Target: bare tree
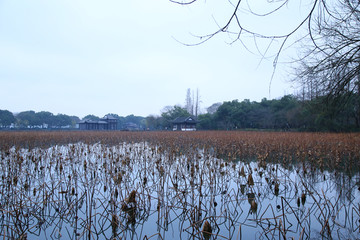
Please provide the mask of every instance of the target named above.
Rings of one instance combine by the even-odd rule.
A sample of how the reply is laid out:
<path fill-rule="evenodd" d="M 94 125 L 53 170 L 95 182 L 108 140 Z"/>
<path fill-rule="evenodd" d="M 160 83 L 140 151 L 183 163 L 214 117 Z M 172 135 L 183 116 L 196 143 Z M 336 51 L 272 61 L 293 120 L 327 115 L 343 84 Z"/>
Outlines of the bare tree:
<path fill-rule="evenodd" d="M 308 51 L 301 57 L 301 63 L 298 68 L 298 79 L 302 80 L 305 84 L 309 84 L 311 80 L 314 83 L 314 87 L 318 88 L 322 95 L 327 95 L 335 98 L 347 92 L 360 93 L 360 8 L 359 10 L 360 2 L 357 0 L 342 0 L 336 2 L 332 8 L 327 7 L 327 13 L 330 17 L 323 16 L 324 14 L 317 17 L 311 33 L 311 46 L 307 47 Z M 312 87 L 311 91 L 314 91 Z"/>
<path fill-rule="evenodd" d="M 315 92 L 317 96 L 326 96 L 325 103 L 338 111 L 349 102 L 353 102 L 353 115 L 359 128 L 360 124 L 360 8 L 360 1 L 356 0 L 337 0 L 334 5 L 327 7 L 326 18 L 323 13 L 317 17 L 313 26 L 310 45 L 304 49 L 308 50 L 301 56 L 297 70 L 297 74 L 295 81 L 299 83 L 301 87 L 309 86 L 306 90 L 306 94 L 312 96 Z"/>
<path fill-rule="evenodd" d="M 196 45 L 201 44 L 213 38 L 214 36 L 225 33 L 226 35 L 231 37 L 232 42 L 240 41 L 248 50 L 250 50 L 243 40 L 244 38 L 251 37 L 254 39 L 255 45 L 258 51 L 265 56 L 269 48 L 273 46 L 275 42 L 279 42 L 277 52 L 274 57 L 274 67 L 275 67 L 281 52 L 291 36 L 295 35 L 299 30 L 303 28 L 307 29 L 303 35 L 307 36 L 311 36 L 314 22 L 313 19 L 320 13 L 327 13 L 328 6 L 327 3 L 328 0 L 313 0 L 301 1 L 299 4 L 299 8 L 307 9 L 300 19 L 292 27 L 285 31 L 278 31 L 279 27 L 272 22 L 268 22 L 269 25 L 258 28 L 253 24 L 244 23 L 244 19 L 250 16 L 258 19 L 271 17 L 285 10 L 286 12 L 290 0 L 228 0 L 228 2 L 233 9 L 233 11 L 225 21 L 223 20 L 214 19 L 216 28 L 214 31 L 204 35 L 197 36 L 200 41 L 195 44 L 187 44 L 190 45 Z M 260 52 L 256 40 L 260 38 L 266 40 L 268 44 L 266 48 L 265 52 Z M 181 5 L 191 5 L 202 0 L 168 0 Z M 262 9 L 257 9 L 254 4 L 262 5 Z M 282 19 L 282 22 L 287 22 L 289 19 Z M 265 30 L 271 29 L 273 31 L 263 31 Z M 266 32 L 273 32 L 273 34 L 269 34 Z M 222 25 L 218 22 L 225 22 Z"/>
<path fill-rule="evenodd" d="M 193 115 L 196 117 L 197 117 L 199 113 L 201 100 L 200 101 L 199 90 L 197 87 L 196 92 L 196 96 L 194 90 L 192 90 L 189 88 L 188 87 L 185 102 L 185 108 L 189 114 Z"/>
<path fill-rule="evenodd" d="M 195 106 L 195 117 L 197 117 L 199 112 L 199 109 L 200 105 L 199 107 L 200 102 L 199 91 L 198 87 L 196 90 Z"/>
<path fill-rule="evenodd" d="M 217 110 L 222 104 L 221 102 L 217 102 L 219 103 L 215 103 L 210 106 L 206 109 L 207 111 L 207 113 L 212 114 L 214 114 Z"/>
<path fill-rule="evenodd" d="M 185 108 L 189 114 L 193 114 L 193 99 L 191 95 L 191 89 L 189 88 L 188 87 L 185 101 Z"/>
<path fill-rule="evenodd" d="M 266 55 L 268 49 L 272 46 L 274 42 L 279 42 L 276 53 L 273 57 L 274 69 L 274 73 L 279 59 L 280 54 L 284 48 L 300 42 L 307 45 L 306 49 L 296 61 L 298 63 L 297 72 L 298 76 L 297 80 L 301 87 L 306 91 L 310 98 L 320 95 L 326 95 L 334 99 L 346 93 L 360 93 L 360 0 L 311 0 L 299 1 L 300 6 L 299 8 L 306 11 L 302 18 L 298 19 L 297 23 L 283 33 L 278 33 L 278 26 L 271 23 L 261 30 L 256 30 L 254 24 L 244 23 L 246 15 L 260 18 L 264 18 L 278 14 L 279 12 L 286 11 L 289 4 L 294 2 L 288 0 L 228 0 L 228 2 L 234 9 L 223 25 L 219 25 L 216 20 L 216 30 L 206 35 L 200 36 L 198 44 L 204 43 L 219 34 L 225 33 L 230 36 L 233 36 L 233 41 L 240 41 L 247 48 L 243 38 L 250 36 L 253 37 L 256 47 L 258 47 L 256 42 L 258 38 L 268 40 L 268 46 L 263 54 Z M 169 0 L 172 2 L 183 5 L 193 4 L 202 0 Z M 269 10 L 265 12 L 260 12 L 253 9 L 253 3 L 263 4 L 264 8 Z M 274 34 L 269 34 L 263 31 L 263 29 L 269 29 Z M 289 19 L 283 19 L 284 23 Z M 360 106 L 358 112 L 360 118 Z"/>
<path fill-rule="evenodd" d="M 192 90 L 192 100 L 191 111 L 191 115 L 194 115 L 195 102 L 194 101 L 195 99 L 194 90 Z"/>

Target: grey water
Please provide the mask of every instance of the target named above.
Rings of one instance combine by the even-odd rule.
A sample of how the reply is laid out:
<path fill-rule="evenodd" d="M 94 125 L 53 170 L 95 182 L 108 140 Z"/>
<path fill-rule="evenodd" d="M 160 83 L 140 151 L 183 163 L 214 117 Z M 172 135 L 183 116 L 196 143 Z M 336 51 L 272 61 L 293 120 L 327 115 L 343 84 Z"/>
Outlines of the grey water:
<path fill-rule="evenodd" d="M 317 239 L 360 239 L 360 174 L 349 176 L 343 173 L 323 171 L 303 164 L 286 165 L 270 163 L 260 165 L 255 161 L 245 160 L 229 161 L 217 158 L 213 154 L 199 150 L 182 155 L 178 155 L 146 143 L 121 143 L 116 146 L 78 143 L 44 149 L 19 149 L 13 148 L 7 153 L 1 151 L 0 220 L 0 228 L 1 236 L 7 239 L 208 239 L 209 235 L 203 234 L 203 227 L 206 221 L 210 223 L 211 229 L 210 239 Z M 135 201 L 131 200 L 131 192 L 135 192 Z"/>

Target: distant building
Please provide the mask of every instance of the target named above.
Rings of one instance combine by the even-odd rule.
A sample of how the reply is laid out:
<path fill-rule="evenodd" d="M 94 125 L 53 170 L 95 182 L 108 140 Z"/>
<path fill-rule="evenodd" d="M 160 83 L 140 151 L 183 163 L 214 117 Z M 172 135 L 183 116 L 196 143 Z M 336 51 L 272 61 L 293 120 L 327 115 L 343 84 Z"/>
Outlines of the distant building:
<path fill-rule="evenodd" d="M 189 117 L 179 117 L 172 121 L 173 127 L 173 131 L 196 131 L 196 125 L 198 122 L 195 117 L 191 116 L 187 116 Z"/>
<path fill-rule="evenodd" d="M 136 124 L 132 122 L 128 122 L 123 125 L 123 130 L 128 131 L 136 131 L 140 130 L 140 127 Z"/>
<path fill-rule="evenodd" d="M 78 123 L 80 131 L 81 130 L 117 130 L 117 128 L 118 120 L 110 115 L 106 115 L 106 116 L 98 121 L 88 120 L 84 119 L 86 120 L 81 121 Z"/>

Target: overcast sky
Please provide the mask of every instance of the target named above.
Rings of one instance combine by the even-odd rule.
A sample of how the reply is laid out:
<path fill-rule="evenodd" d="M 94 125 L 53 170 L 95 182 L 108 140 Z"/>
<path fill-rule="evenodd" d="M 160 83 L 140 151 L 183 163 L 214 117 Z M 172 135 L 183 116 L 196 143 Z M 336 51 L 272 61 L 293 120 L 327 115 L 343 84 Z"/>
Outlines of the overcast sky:
<path fill-rule="evenodd" d="M 260 62 L 261 58 L 259 54 L 251 54 L 238 41 L 230 45 L 231 39 L 227 34 L 220 35 L 201 45 L 188 47 L 179 42 L 194 43 L 198 41 L 193 35 L 207 34 L 217 29 L 216 23 L 223 25 L 231 13 L 232 7 L 228 1 L 216 1 L 219 5 L 214 5 L 213 1 L 201 1 L 191 6 L 181 6 L 165 0 L 133 0 L 129 1 L 113 0 L 63 0 L 59 1 L 39 0 L 20 1 L 2 0 L 0 6 L 0 109 L 6 109 L 14 113 L 29 110 L 75 115 L 81 118 L 88 114 L 94 114 L 101 117 L 108 113 L 115 113 L 121 116 L 132 114 L 141 116 L 158 115 L 165 106 L 179 104 L 184 105 L 187 89 L 199 90 L 203 109 L 217 102 L 248 99 L 259 102 L 262 98 L 277 98 L 293 92 L 284 66 L 279 66 L 271 85 L 270 80 L 273 69 L 272 58 Z M 245 39 L 249 46 L 253 45 L 253 39 Z M 264 24 L 253 20 L 252 24 Z"/>

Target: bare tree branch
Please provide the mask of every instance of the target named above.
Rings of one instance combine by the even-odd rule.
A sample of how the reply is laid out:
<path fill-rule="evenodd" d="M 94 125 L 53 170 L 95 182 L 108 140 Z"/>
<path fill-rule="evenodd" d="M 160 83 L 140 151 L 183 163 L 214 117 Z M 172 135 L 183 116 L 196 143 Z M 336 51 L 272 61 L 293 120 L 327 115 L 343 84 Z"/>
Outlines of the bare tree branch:
<path fill-rule="evenodd" d="M 276 33 L 277 26 L 271 26 L 274 30 L 273 34 L 266 33 L 261 30 L 252 28 L 246 25 L 243 21 L 243 15 L 244 11 L 254 17 L 259 17 L 263 18 L 274 15 L 283 10 L 289 4 L 290 0 L 267 1 L 266 5 L 271 8 L 262 13 L 254 9 L 251 4 L 257 0 L 227 0 L 233 8 L 231 13 L 223 25 L 219 25 L 217 21 L 214 19 L 217 29 L 211 33 L 204 35 L 196 36 L 200 41 L 194 44 L 184 44 L 193 46 L 201 44 L 222 33 L 226 33 L 234 37 L 231 44 L 238 41 L 248 50 L 252 52 L 249 46 L 243 41 L 245 36 L 253 36 L 255 49 L 261 56 L 261 61 L 270 55 L 269 50 L 275 41 L 280 42 L 273 57 L 273 70 L 271 82 L 274 76 L 277 64 L 279 61 L 281 52 L 288 46 L 292 46 L 300 41 L 306 43 L 307 47 L 307 51 L 302 53 L 297 60 L 298 65 L 297 72 L 297 82 L 304 87 L 306 85 L 310 92 L 315 91 L 317 95 L 337 96 L 351 91 L 360 95 L 360 0 L 309 0 L 306 14 L 291 28 L 284 33 Z M 261 50 L 258 44 L 257 38 L 268 40 L 269 42 L 264 51 Z M 196 2 L 198 0 L 179 1 L 171 0 L 169 1 L 183 5 L 188 5 Z M 288 43 L 296 33 L 301 33 L 300 40 L 296 40 Z M 359 104 L 359 119 L 360 117 L 360 102 Z"/>

